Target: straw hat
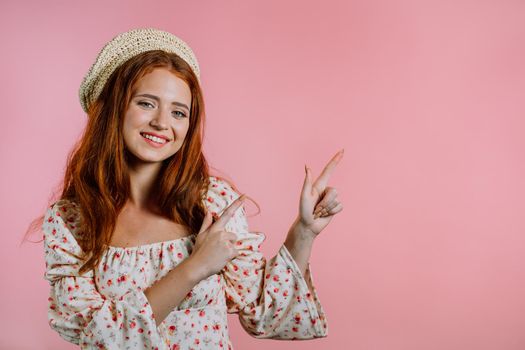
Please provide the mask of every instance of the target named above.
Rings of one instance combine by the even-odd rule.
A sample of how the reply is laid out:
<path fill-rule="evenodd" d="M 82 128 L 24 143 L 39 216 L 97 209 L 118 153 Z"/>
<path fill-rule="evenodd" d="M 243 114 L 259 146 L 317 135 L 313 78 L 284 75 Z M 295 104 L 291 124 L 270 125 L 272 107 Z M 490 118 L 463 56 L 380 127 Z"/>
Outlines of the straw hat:
<path fill-rule="evenodd" d="M 91 103 L 97 99 L 110 76 L 114 71 L 118 67 L 129 59 L 138 54 L 152 50 L 162 50 L 167 52 L 176 54 L 188 63 L 200 82 L 200 69 L 196 58 L 190 47 L 182 40 L 176 36 L 168 32 L 152 28 L 138 28 L 122 33 L 116 36 L 104 46 L 98 55 L 95 61 L 85 76 L 80 86 L 79 93 L 80 102 L 84 111 L 87 112 Z"/>

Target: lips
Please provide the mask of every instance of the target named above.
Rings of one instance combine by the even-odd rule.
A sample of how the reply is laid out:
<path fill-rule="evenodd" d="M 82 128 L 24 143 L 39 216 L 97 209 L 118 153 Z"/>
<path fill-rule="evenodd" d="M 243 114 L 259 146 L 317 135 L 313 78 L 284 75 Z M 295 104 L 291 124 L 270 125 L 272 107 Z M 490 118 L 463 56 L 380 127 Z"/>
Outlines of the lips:
<path fill-rule="evenodd" d="M 149 133 L 140 133 L 143 138 L 143 140 L 151 146 L 155 148 L 161 148 L 169 142 L 165 137 L 160 138 Z"/>
<path fill-rule="evenodd" d="M 142 136 L 147 135 L 153 136 L 163 139 L 167 141 L 170 141 L 170 138 L 166 137 L 168 136 L 160 135 L 155 133 L 149 132 L 141 132 L 141 134 Z"/>

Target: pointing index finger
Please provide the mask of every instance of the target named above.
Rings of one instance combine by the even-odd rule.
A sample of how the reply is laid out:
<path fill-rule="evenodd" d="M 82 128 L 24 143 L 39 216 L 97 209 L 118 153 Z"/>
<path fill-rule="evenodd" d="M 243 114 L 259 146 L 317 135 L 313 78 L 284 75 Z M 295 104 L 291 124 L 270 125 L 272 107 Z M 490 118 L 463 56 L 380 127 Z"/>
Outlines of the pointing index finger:
<path fill-rule="evenodd" d="M 316 180 L 314 184 L 314 187 L 320 192 L 324 191 L 328 183 L 328 181 L 332 173 L 341 159 L 344 153 L 344 149 L 342 149 L 333 156 L 332 158 L 325 167 L 322 172 Z"/>
<path fill-rule="evenodd" d="M 234 201 L 224 210 L 222 214 L 217 221 L 213 224 L 216 228 L 220 228 L 220 229 L 224 228 L 227 222 L 232 218 L 234 214 L 243 204 L 244 198 L 245 200 L 245 195 L 243 194 Z"/>

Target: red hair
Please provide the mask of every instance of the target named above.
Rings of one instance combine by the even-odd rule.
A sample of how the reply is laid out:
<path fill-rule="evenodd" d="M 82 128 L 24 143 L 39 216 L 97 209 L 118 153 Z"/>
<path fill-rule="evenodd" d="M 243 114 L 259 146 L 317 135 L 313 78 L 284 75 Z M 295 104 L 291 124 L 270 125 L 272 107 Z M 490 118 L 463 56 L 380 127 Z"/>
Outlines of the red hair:
<path fill-rule="evenodd" d="M 154 198 L 163 215 L 190 228 L 192 232 L 198 232 L 206 212 L 204 202 L 209 184 L 209 166 L 202 152 L 202 142 L 204 135 L 205 112 L 202 90 L 195 74 L 187 63 L 177 55 L 160 50 L 153 50 L 136 55 L 120 66 L 113 72 L 98 98 L 88 109 L 88 122 L 83 134 L 68 157 L 60 198 L 71 200 L 79 205 L 82 222 L 79 238 L 79 243 L 87 259 L 80 269 L 80 273 L 93 269 L 99 262 L 102 255 L 109 245 L 113 233 L 118 215 L 130 196 L 130 183 L 124 142 L 122 134 L 123 117 L 131 99 L 133 88 L 139 79 L 156 68 L 166 68 L 188 84 L 192 97 L 190 112 L 190 125 L 184 141 L 179 151 L 163 162 L 159 175 L 159 179 Z M 41 223 L 43 217 L 36 219 Z M 233 184 L 228 183 L 237 191 Z"/>

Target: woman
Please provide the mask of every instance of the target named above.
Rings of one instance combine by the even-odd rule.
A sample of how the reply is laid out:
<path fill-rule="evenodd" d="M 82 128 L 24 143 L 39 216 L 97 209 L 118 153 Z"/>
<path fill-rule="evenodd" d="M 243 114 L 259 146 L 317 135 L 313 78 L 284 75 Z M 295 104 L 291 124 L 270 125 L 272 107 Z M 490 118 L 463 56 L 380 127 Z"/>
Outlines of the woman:
<path fill-rule="evenodd" d="M 241 324 L 248 333 L 258 338 L 291 339 L 307 339 L 327 336 L 326 320 L 312 282 L 308 261 L 314 239 L 342 208 L 334 189 L 326 186 L 329 176 L 343 155 L 339 151 L 314 183 L 307 168 L 301 196 L 299 213 L 278 253 L 267 262 L 259 248 L 265 237 L 261 232 L 249 232 L 243 204 L 244 199 L 227 180 L 210 175 L 202 150 L 204 107 L 197 60 L 188 45 L 171 33 L 149 28 L 132 30 L 117 36 L 104 46 L 83 81 L 80 90 L 81 103 L 89 119 L 83 136 L 69 158 L 60 199 L 48 207 L 43 224 L 46 265 L 45 277 L 50 283 L 49 323 L 63 338 L 86 349 L 232 349 L 227 330 L 227 313 L 238 313 Z"/>

